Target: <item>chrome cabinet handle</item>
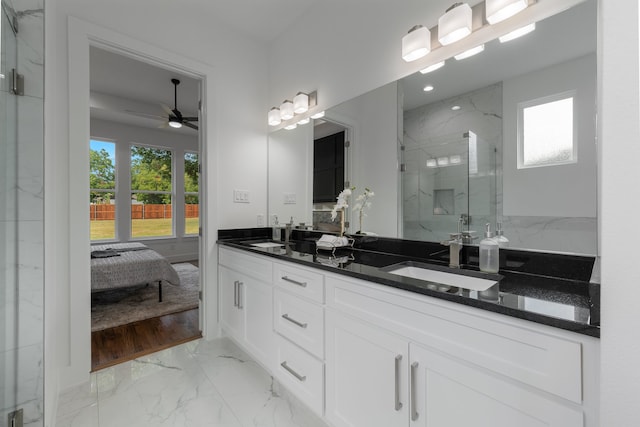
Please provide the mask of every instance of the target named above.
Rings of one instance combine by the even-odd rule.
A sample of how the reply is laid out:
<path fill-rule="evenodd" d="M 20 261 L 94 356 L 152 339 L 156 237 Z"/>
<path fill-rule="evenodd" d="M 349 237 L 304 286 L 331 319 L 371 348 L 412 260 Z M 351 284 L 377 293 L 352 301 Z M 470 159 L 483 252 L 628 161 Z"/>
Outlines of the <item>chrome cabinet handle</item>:
<path fill-rule="evenodd" d="M 290 322 L 302 328 L 307 328 L 308 324 L 306 323 L 302 323 L 292 318 L 286 313 L 281 316 L 281 317 Z"/>
<path fill-rule="evenodd" d="M 403 406 L 400 400 L 400 373 L 401 367 L 402 355 L 397 355 L 395 358 L 395 410 L 397 411 L 401 410 Z"/>
<path fill-rule="evenodd" d="M 234 307 L 238 307 L 238 283 L 240 283 L 236 280 L 235 282 L 234 280 Z"/>
<path fill-rule="evenodd" d="M 417 412 L 416 385 L 417 380 L 416 376 L 419 363 L 415 362 L 411 364 L 410 383 L 410 390 L 411 398 L 410 402 L 411 408 L 411 420 L 416 421 L 419 417 L 419 413 Z"/>
<path fill-rule="evenodd" d="M 238 307 L 239 309 L 243 309 L 242 298 L 241 287 L 244 286 L 243 282 L 238 281 Z"/>
<path fill-rule="evenodd" d="M 285 361 L 280 364 L 286 371 L 287 371 L 297 379 L 302 382 L 306 381 L 306 376 L 303 376 L 298 373 L 290 367 L 288 365 L 286 361 Z"/>
<path fill-rule="evenodd" d="M 306 284 L 308 283 L 304 282 L 297 281 L 286 276 L 282 276 L 281 279 L 288 282 L 302 287 L 306 287 L 308 285 Z"/>

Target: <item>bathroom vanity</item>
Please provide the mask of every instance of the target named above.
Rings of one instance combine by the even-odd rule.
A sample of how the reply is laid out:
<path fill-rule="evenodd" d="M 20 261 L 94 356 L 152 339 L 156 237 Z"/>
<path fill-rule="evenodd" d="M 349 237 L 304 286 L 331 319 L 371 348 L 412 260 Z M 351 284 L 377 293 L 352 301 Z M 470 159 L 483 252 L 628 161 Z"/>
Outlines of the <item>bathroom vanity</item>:
<path fill-rule="evenodd" d="M 598 424 L 599 308 L 598 285 L 589 282 L 585 266 L 593 263 L 593 259 L 560 259 L 561 269 L 550 260 L 539 261 L 547 255 L 533 253 L 528 261 L 514 251 L 506 259 L 511 263 L 494 276 L 498 285 L 480 291 L 396 274 L 388 266 L 434 267 L 438 272 L 448 270 L 443 261 L 426 256 L 427 243 L 387 239 L 372 242 L 356 241 L 356 246 L 331 253 L 316 251 L 313 233 L 294 233 L 290 244 L 270 243 L 270 228 L 237 232 L 219 232 L 219 271 L 220 321 L 222 329 L 316 413 L 333 426 L 521 426 L 594 427 Z M 473 252 L 466 254 L 467 268 L 453 273 L 480 277 L 473 265 Z M 544 276 L 524 270 L 544 264 Z"/>

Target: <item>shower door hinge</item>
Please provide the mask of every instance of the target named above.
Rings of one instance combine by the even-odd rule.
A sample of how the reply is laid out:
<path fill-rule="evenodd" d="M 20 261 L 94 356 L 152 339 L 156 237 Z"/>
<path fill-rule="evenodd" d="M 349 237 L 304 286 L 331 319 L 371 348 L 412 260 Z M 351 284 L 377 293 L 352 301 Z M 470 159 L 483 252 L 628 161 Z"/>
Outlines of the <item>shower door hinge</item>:
<path fill-rule="evenodd" d="M 344 143 L 344 147 L 347 148 L 349 148 L 351 143 L 349 142 L 351 141 L 347 140 Z"/>
<path fill-rule="evenodd" d="M 344 188 L 350 188 L 350 181 L 345 181 Z"/>
<path fill-rule="evenodd" d="M 406 164 L 402 163 L 404 164 L 400 164 L 400 172 L 405 172 L 406 170 Z"/>
<path fill-rule="evenodd" d="M 10 77 L 11 91 L 14 95 L 23 96 L 24 94 L 24 76 L 18 73 L 15 68 L 11 70 Z"/>
<path fill-rule="evenodd" d="M 23 409 L 19 409 L 17 410 L 9 413 L 8 416 L 7 427 L 23 427 Z"/>
<path fill-rule="evenodd" d="M 199 291 L 198 294 L 198 298 L 201 302 L 203 298 L 203 296 L 202 291 Z"/>
<path fill-rule="evenodd" d="M 201 237 L 202 237 L 202 227 L 199 227 L 198 230 L 198 236 Z"/>

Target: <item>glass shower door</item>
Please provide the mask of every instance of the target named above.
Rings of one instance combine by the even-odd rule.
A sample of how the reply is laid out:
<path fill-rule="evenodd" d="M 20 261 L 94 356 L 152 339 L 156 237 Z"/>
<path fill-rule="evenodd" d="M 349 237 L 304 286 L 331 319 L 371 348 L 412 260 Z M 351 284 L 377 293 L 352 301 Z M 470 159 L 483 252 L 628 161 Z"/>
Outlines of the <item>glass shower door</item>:
<path fill-rule="evenodd" d="M 16 165 L 17 153 L 17 99 L 11 92 L 11 73 L 17 66 L 17 45 L 16 36 L 13 30 L 12 6 L 3 1 L 0 16 L 1 46 L 0 91 L 0 252 L 0 338 L 0 426 L 10 425 L 8 415 L 17 409 L 18 403 L 16 353 L 19 339 L 16 326 L 18 290 L 17 220 L 17 169 Z"/>

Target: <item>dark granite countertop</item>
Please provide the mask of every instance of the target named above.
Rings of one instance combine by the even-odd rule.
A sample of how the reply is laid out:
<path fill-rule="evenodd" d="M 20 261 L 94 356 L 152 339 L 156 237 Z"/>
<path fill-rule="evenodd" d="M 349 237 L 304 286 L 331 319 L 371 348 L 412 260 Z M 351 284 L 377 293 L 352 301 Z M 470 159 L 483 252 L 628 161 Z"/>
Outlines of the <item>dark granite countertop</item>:
<path fill-rule="evenodd" d="M 277 247 L 264 248 L 251 246 L 252 243 L 269 241 L 270 237 L 260 232 L 264 229 L 243 229 L 241 233 L 224 230 L 219 231 L 219 244 L 274 258 L 434 297 L 595 337 L 600 337 L 599 317 L 599 285 L 588 282 L 587 268 L 579 257 L 541 254 L 530 256 L 522 251 L 504 251 L 508 258 L 503 260 L 504 266 L 497 275 L 480 272 L 474 265 L 474 254 L 472 246 L 465 256 L 468 262 L 464 269 L 449 269 L 447 261 L 439 258 L 442 247 L 434 246 L 425 252 L 424 242 L 415 242 L 390 239 L 391 244 L 376 242 L 377 248 L 365 241 L 356 242 L 353 248 L 340 248 L 333 253 L 324 250 L 316 251 L 315 240 L 320 236 L 305 232 L 294 233 L 290 244 Z M 402 262 L 410 262 L 426 264 L 438 270 L 497 280 L 499 284 L 484 291 L 475 291 L 449 286 L 436 286 L 430 282 L 391 274 L 382 268 Z M 543 274 L 534 274 L 522 266 L 537 263 L 552 271 L 543 270 Z M 429 252 L 434 257 L 415 256 Z M 513 259 L 528 260 L 514 263 Z M 567 265 L 574 273 L 566 271 Z M 540 258 L 551 255 L 550 259 Z M 557 271 L 559 277 L 553 276 Z"/>

